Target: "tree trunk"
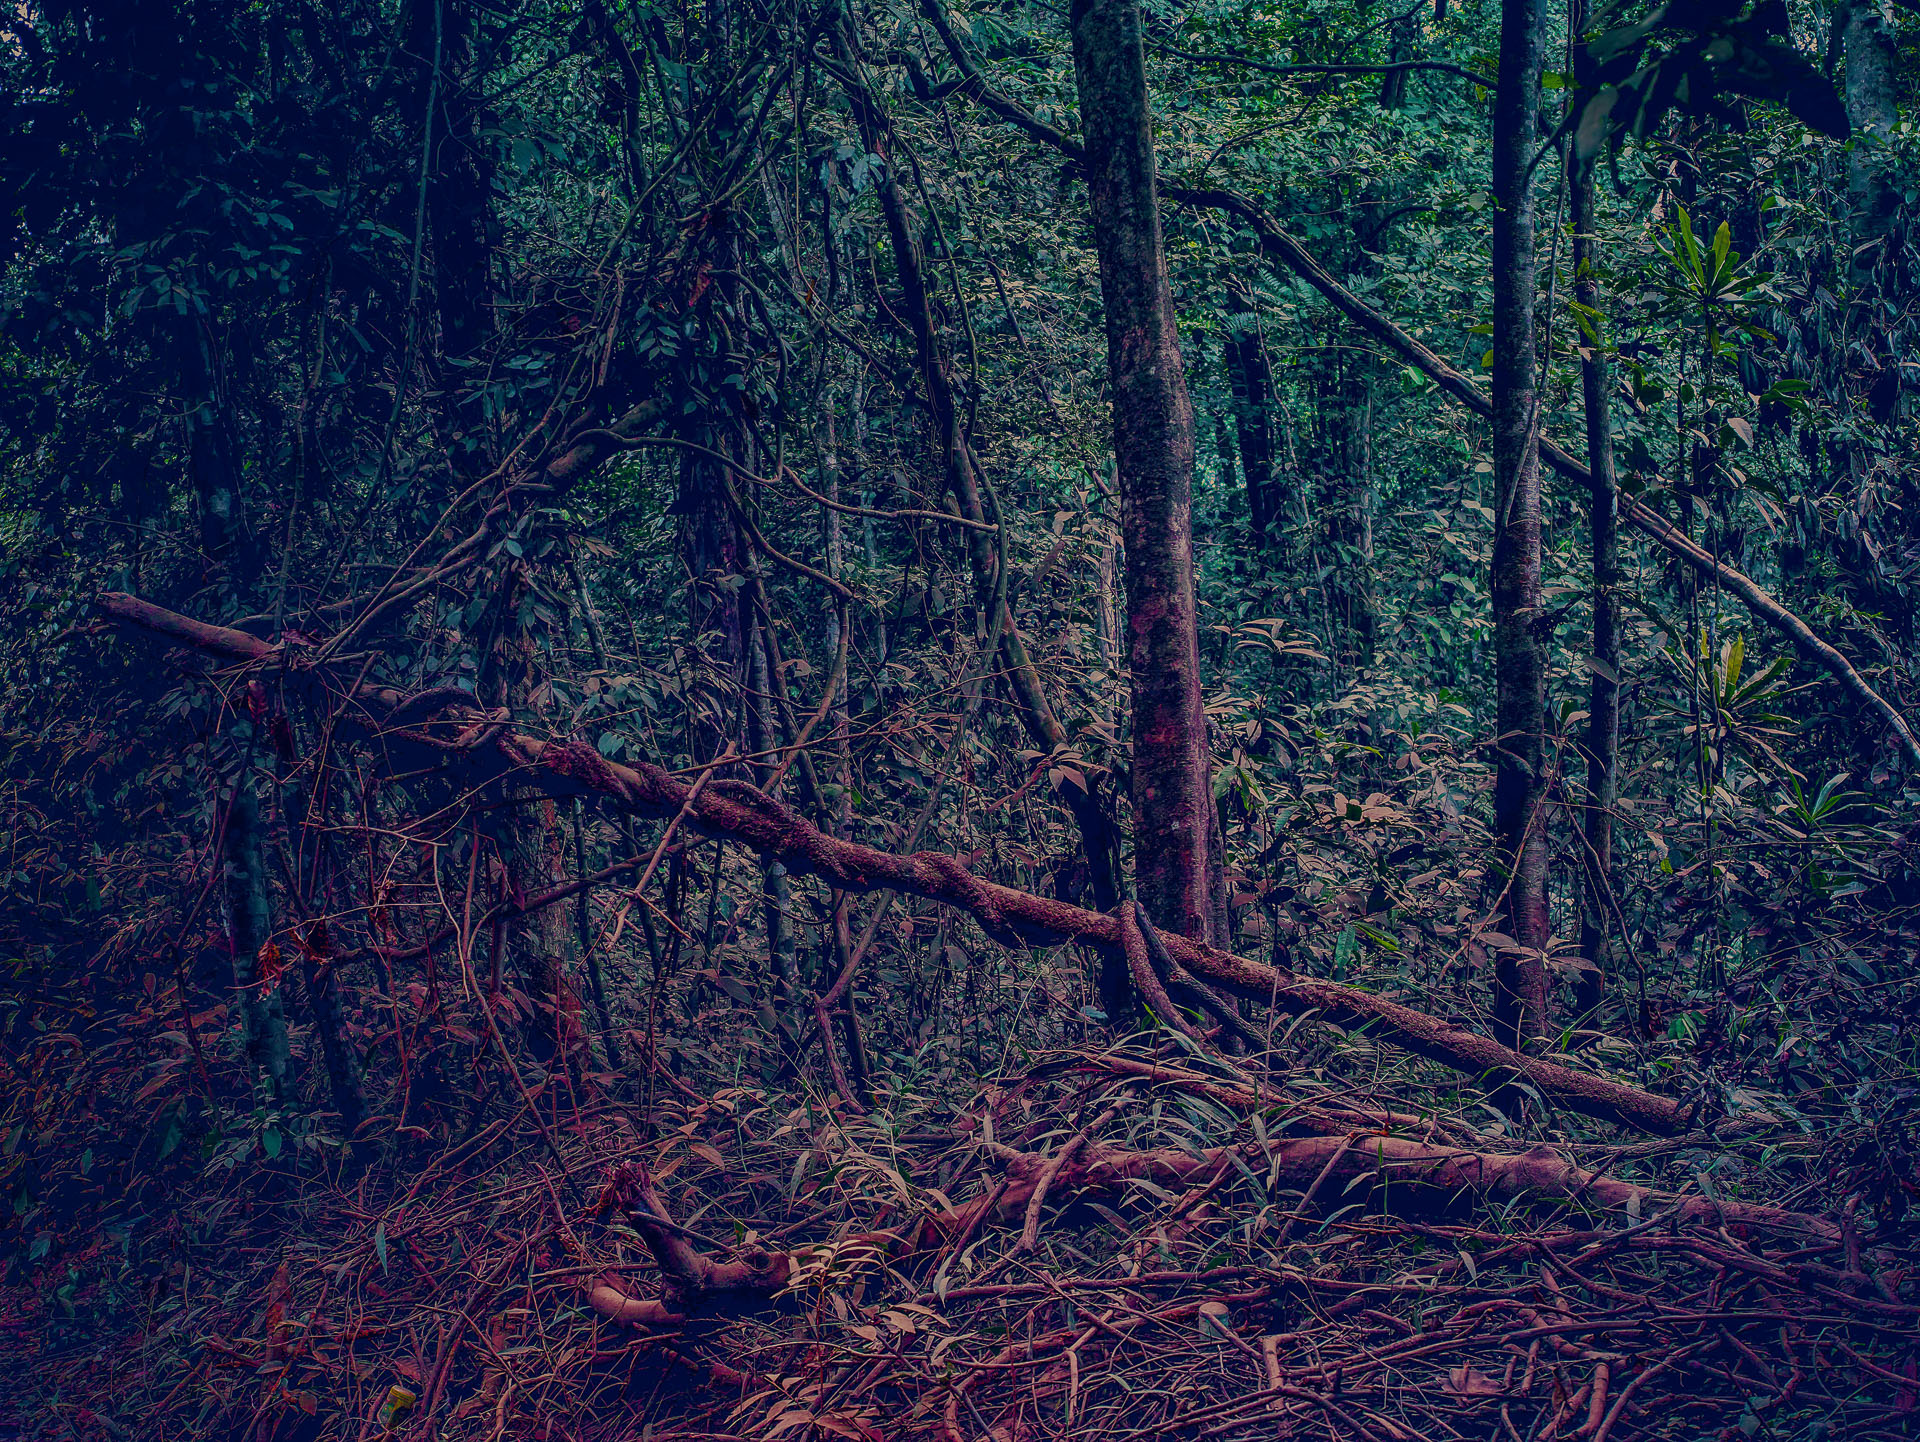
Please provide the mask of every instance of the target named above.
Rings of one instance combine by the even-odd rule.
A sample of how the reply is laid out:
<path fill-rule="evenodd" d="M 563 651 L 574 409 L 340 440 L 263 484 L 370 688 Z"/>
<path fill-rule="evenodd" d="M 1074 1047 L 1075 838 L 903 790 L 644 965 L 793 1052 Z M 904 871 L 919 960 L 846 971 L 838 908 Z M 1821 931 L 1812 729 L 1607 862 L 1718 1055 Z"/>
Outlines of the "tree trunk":
<path fill-rule="evenodd" d="M 569 942 L 563 908 L 548 907 L 498 923 L 515 978 L 531 1009 L 522 1028 L 531 1055 L 544 1069 L 563 1056 L 571 1064 L 570 1044 L 578 1039 L 571 1017 L 576 1007 L 566 980 L 565 958 Z M 504 808 L 497 835 L 506 898 L 516 902 L 545 891 L 563 881 L 566 869 L 561 831 L 552 796 L 540 788 L 512 778 L 501 788 Z M 526 717 L 535 689 L 535 639 L 521 622 L 525 581 L 515 567 L 497 571 L 489 611 L 489 629 L 478 678 L 478 695 L 488 707 L 505 709 L 516 718 Z"/>
<path fill-rule="evenodd" d="M 1576 990 L 1578 1010 L 1590 1014 L 1603 1002 L 1610 962 L 1613 850 L 1613 812 L 1618 796 L 1618 755 L 1620 724 L 1620 655 L 1616 591 L 1619 581 L 1618 498 L 1609 409 L 1610 378 L 1598 310 L 1596 195 L 1597 163 L 1576 158 L 1570 179 L 1573 231 L 1574 297 L 1592 331 L 1581 338 L 1581 375 L 1590 481 L 1592 615 L 1586 797 L 1580 952 L 1584 965 Z M 1575 48 L 1577 78 L 1593 70 L 1584 45 Z"/>
<path fill-rule="evenodd" d="M 770 975 L 789 1013 L 797 1006 L 802 994 L 792 916 L 791 889 L 788 869 L 780 860 L 771 857 L 762 859 L 762 890 Z M 767 640 L 757 621 L 749 632 L 750 673 L 748 692 L 749 747 L 759 759 L 753 767 L 755 782 L 764 789 L 770 784 L 774 773 L 775 734 L 770 713 L 773 686 L 769 666 Z"/>
<path fill-rule="evenodd" d="M 223 904 L 232 965 L 232 983 L 241 1020 L 244 1050 L 256 1078 L 264 1075 L 277 1101 L 290 1098 L 291 1064 L 283 996 L 276 976 L 263 976 L 263 952 L 272 943 L 273 931 L 260 806 L 253 786 L 250 763 L 243 765 L 226 818 L 223 851 Z"/>
<path fill-rule="evenodd" d="M 1249 509 L 1251 535 L 1256 549 L 1269 550 L 1276 544 L 1274 529 L 1282 515 L 1274 473 L 1272 424 L 1273 394 L 1271 367 L 1250 290 L 1236 283 L 1229 285 L 1228 296 L 1233 308 L 1222 350 L 1233 406 L 1241 467 Z"/>
<path fill-rule="evenodd" d="M 1372 448 L 1373 404 L 1372 384 L 1374 367 L 1370 356 L 1336 358 L 1337 381 L 1330 402 L 1334 432 L 1328 438 L 1330 480 L 1337 490 L 1329 499 L 1329 527 L 1336 557 L 1335 581 L 1339 611 L 1346 630 L 1349 650 L 1343 647 L 1343 659 L 1357 671 L 1374 663 L 1378 626 L 1373 547 L 1373 531 L 1376 502 Z"/>
<path fill-rule="evenodd" d="M 245 596 L 258 578 L 265 557 L 246 516 L 240 466 L 235 456 L 230 418 L 209 336 L 200 319 L 190 314 L 179 319 L 176 344 L 187 389 L 186 423 L 190 477 L 195 490 L 203 550 L 212 570 Z"/>
<path fill-rule="evenodd" d="M 1544 794 L 1545 657 L 1541 628 L 1541 503 L 1535 315 L 1535 237 L 1530 164 L 1536 144 L 1542 25 L 1541 0 L 1503 0 L 1492 154 L 1493 218 L 1493 297 L 1492 446 L 1495 492 L 1491 587 L 1496 653 L 1496 829 L 1504 887 L 1501 915 L 1516 947 L 1497 952 L 1494 1011 L 1501 1040 L 1516 1046 L 1545 1034 L 1548 990 L 1544 953 L 1550 939 Z"/>
<path fill-rule="evenodd" d="M 432 241 L 434 294 L 442 360 L 460 361 L 483 349 L 495 333 L 493 267 L 498 228 L 492 205 L 493 162 L 482 99 L 485 78 L 475 64 L 479 8 L 470 0 L 415 0 L 408 17 L 408 46 L 422 75 L 422 89 L 435 95 L 424 208 Z M 457 369 L 444 380 L 460 390 L 461 376 Z M 478 448 L 477 434 L 459 449 L 464 452 Z M 438 55 L 437 87 L 433 66 Z"/>
<path fill-rule="evenodd" d="M 1140 900 L 1159 927 L 1200 941 L 1212 939 L 1209 846 L 1212 812 L 1199 665 L 1191 519 L 1194 433 L 1164 259 L 1137 0 L 1075 0 L 1071 17 L 1077 86 L 1084 129 L 1094 239 L 1099 256 L 1126 564 L 1136 878 Z"/>
<path fill-rule="evenodd" d="M 1845 105 L 1855 136 L 1849 152 L 1848 173 L 1854 247 L 1853 265 L 1856 283 L 1866 283 L 1883 258 L 1877 243 L 1885 239 L 1899 201 L 1890 169 L 1887 142 L 1897 121 L 1897 50 L 1883 0 L 1850 0 L 1841 23 L 1845 63 Z"/>
<path fill-rule="evenodd" d="M 358 1057 L 348 1032 L 339 982 L 339 961 L 326 918 L 346 910 L 339 889 L 333 827 L 313 815 L 315 805 L 326 807 L 327 774 L 298 767 L 291 724 L 283 715 L 268 722 L 267 730 L 273 740 L 291 873 L 286 879 L 294 913 L 302 926 L 298 942 L 303 982 L 329 1081 L 330 1094 L 356 1162 L 367 1160 L 367 1146 L 356 1135 L 368 1115 Z M 256 682 L 249 690 L 265 701 L 266 689 Z M 255 716 L 264 716 L 268 708 L 262 704 Z"/>
<path fill-rule="evenodd" d="M 832 705 L 826 716 L 831 729 L 826 742 L 833 752 L 834 803 L 827 808 L 826 827 L 836 836 L 845 836 L 852 817 L 853 752 L 847 728 L 851 721 L 847 713 L 847 689 L 844 685 L 834 692 Z M 840 450 L 835 433 L 832 396 L 828 397 L 821 426 L 820 475 L 823 496 L 837 504 L 840 500 Z M 837 581 L 847 572 L 846 523 L 839 512 L 828 508 L 820 516 L 822 549 L 826 556 L 827 574 Z M 840 610 L 830 595 L 821 602 L 820 618 L 824 625 L 827 656 L 837 655 L 840 649 Z M 853 625 L 853 616 L 847 616 L 847 625 Z"/>

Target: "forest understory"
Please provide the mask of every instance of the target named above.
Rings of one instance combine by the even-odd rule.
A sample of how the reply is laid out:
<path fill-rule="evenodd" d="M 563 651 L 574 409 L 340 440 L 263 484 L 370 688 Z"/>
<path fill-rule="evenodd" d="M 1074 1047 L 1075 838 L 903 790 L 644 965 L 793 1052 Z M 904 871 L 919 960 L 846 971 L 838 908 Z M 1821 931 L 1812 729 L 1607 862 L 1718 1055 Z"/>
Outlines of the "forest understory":
<path fill-rule="evenodd" d="M 1342 1442 L 1832 1442 L 1920 1436 L 1920 745 L 1914 730 L 1920 572 L 1920 17 L 1877 3 L 1224 2 L 489 0 L 45 0 L 0 14 L 0 1438 L 289 1442 L 1338 1439 Z"/>

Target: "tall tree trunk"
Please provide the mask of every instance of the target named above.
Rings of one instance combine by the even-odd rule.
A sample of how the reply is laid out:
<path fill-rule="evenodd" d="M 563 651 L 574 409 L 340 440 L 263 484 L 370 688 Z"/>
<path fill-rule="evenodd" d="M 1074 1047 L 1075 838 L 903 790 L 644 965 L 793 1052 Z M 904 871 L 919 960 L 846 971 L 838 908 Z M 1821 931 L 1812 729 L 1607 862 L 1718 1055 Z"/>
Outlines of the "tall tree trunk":
<path fill-rule="evenodd" d="M 1273 392 L 1271 365 L 1250 290 L 1236 282 L 1229 285 L 1228 296 L 1232 309 L 1223 346 L 1223 355 L 1234 412 L 1239 454 L 1250 516 L 1250 528 L 1255 547 L 1266 551 L 1276 544 L 1274 529 L 1283 514 L 1274 473 L 1272 424 Z"/>
<path fill-rule="evenodd" d="M 1592 621 L 1587 759 L 1587 802 L 1583 822 L 1583 873 L 1580 953 L 1584 965 L 1575 993 L 1580 1012 L 1593 1012 L 1603 1002 L 1610 963 L 1613 855 L 1613 813 L 1618 797 L 1618 754 L 1620 727 L 1620 654 L 1616 591 L 1619 581 L 1618 493 L 1610 421 L 1610 380 L 1599 311 L 1596 208 L 1597 159 L 1575 157 L 1570 178 L 1573 233 L 1574 297 L 1593 332 L 1581 338 L 1581 374 L 1590 481 Z M 1575 48 L 1576 93 L 1583 93 L 1593 67 L 1583 44 Z"/>
<path fill-rule="evenodd" d="M 834 694 L 830 713 L 834 798 L 824 821 L 835 836 L 849 836 L 852 816 L 852 766 L 849 711 L 846 700 L 849 687 L 843 683 Z M 825 495 L 835 503 L 841 502 L 843 469 L 838 443 L 832 398 L 824 406 L 821 462 Z M 844 576 L 846 548 L 843 514 L 829 508 L 823 512 L 824 546 L 827 573 L 837 581 Z M 829 656 L 836 655 L 842 642 L 840 609 L 829 595 L 823 602 L 822 613 L 825 629 L 825 647 Z M 851 389 L 852 404 L 857 409 L 861 398 L 857 380 Z M 845 623 L 852 627 L 851 613 Z"/>
<path fill-rule="evenodd" d="M 210 337 L 200 318 L 190 314 L 180 318 L 175 341 L 187 397 L 186 422 L 190 476 L 195 491 L 203 549 L 211 567 L 244 596 L 257 579 L 265 558 L 246 516 L 240 467 L 235 456 L 231 420 Z"/>
<path fill-rule="evenodd" d="M 682 462 L 678 502 L 680 554 L 688 577 L 687 603 L 694 675 L 687 694 L 689 757 L 696 765 L 715 759 L 733 735 L 735 706 L 746 655 L 746 637 L 741 600 L 742 548 L 738 528 L 727 506 L 725 465 L 708 455 L 687 451 Z M 713 418 L 693 425 L 691 440 L 717 455 L 733 456 L 739 439 L 732 426 Z"/>
<path fill-rule="evenodd" d="M 778 859 L 766 858 L 762 861 L 763 907 L 768 949 L 768 967 L 776 988 L 789 1012 L 797 1007 L 802 995 L 792 917 L 791 886 L 788 868 Z M 757 620 L 749 632 L 750 676 L 746 695 L 750 750 L 760 758 L 753 767 L 756 783 L 765 788 L 771 783 L 775 769 L 771 754 L 775 746 L 775 731 L 770 715 L 773 689 L 768 656 L 768 642 Z"/>
<path fill-rule="evenodd" d="M 1849 151 L 1851 326 L 1849 354 L 1869 358 L 1868 375 L 1856 383 L 1871 416 L 1882 424 L 1897 421 L 1906 384 L 1898 335 L 1911 308 L 1910 266 L 1896 232 L 1902 186 L 1889 145 L 1898 119 L 1898 56 L 1886 0 L 1848 0 L 1840 22 L 1845 62 L 1845 105 L 1854 134 Z M 1912 537 L 1914 523 L 1900 512 L 1874 504 L 1873 451 L 1858 440 L 1836 435 L 1828 444 L 1835 457 L 1849 472 L 1856 500 L 1853 524 L 1840 527 L 1837 543 L 1842 573 L 1859 598 L 1860 609 L 1881 614 L 1881 628 L 1903 645 L 1911 644 L 1916 617 L 1913 596 L 1890 576 L 1882 554 L 1900 546 L 1900 530 Z M 1853 367 L 1843 361 L 1838 372 L 1843 379 Z M 1842 404 L 1850 408 L 1857 402 L 1849 395 Z"/>
<path fill-rule="evenodd" d="M 339 981 L 339 968 L 326 918 L 343 910 L 333 829 L 314 816 L 314 806 L 327 807 L 324 788 L 332 778 L 323 770 L 298 768 L 290 720 L 277 715 L 265 727 L 273 741 L 291 874 L 286 879 L 293 909 L 302 926 L 298 943 L 303 982 L 328 1077 L 330 1092 L 355 1162 L 367 1160 L 367 1146 L 356 1135 L 368 1115 L 358 1057 L 349 1035 Z M 256 682 L 249 689 L 250 698 L 259 697 L 255 717 L 266 719 L 270 705 L 265 688 Z"/>
<path fill-rule="evenodd" d="M 500 923 L 515 978 L 531 1009 L 522 1028 L 531 1056 L 545 1069 L 559 1059 L 573 1063 L 572 1047 L 578 1036 L 575 1002 L 566 979 L 567 929 L 565 907 L 550 906 Z M 543 789 L 511 780 L 501 789 L 506 811 L 499 828 L 499 848 L 508 899 L 521 900 L 560 882 L 565 874 L 564 844 L 553 800 Z M 478 680 L 479 695 L 489 707 L 506 708 L 515 718 L 527 715 L 535 689 L 535 641 L 521 622 L 525 580 L 516 568 L 498 572 L 491 604 L 491 632 Z"/>
<path fill-rule="evenodd" d="M 1494 108 L 1492 163 L 1493 196 L 1492 292 L 1493 302 L 1492 441 L 1495 493 L 1491 588 L 1496 654 L 1496 831 L 1504 882 L 1503 920 L 1516 947 L 1496 954 L 1495 1021 L 1502 1039 L 1514 1045 L 1543 1036 L 1547 1025 L 1548 987 L 1544 956 L 1550 937 L 1544 785 L 1545 656 L 1541 630 L 1541 503 L 1535 314 L 1536 262 L 1531 167 L 1535 147 L 1543 28 L 1540 0 L 1502 0 L 1498 88 Z"/>
<path fill-rule="evenodd" d="M 468 374 L 468 365 L 487 348 L 496 332 L 494 270 L 499 228 L 492 204 L 494 160 L 483 100 L 486 79 L 477 62 L 480 8 L 471 0 L 413 0 L 408 16 L 408 45 L 422 74 L 422 90 L 436 97 L 429 140 L 425 212 L 432 241 L 434 298 L 440 329 L 438 357 L 452 434 L 451 460 L 463 472 L 483 467 L 488 447 L 483 415 L 465 406 L 462 395 L 479 376 Z M 437 85 L 432 68 L 438 55 Z"/>
<path fill-rule="evenodd" d="M 1209 856 L 1212 804 L 1199 666 L 1191 509 L 1194 432 L 1164 259 L 1138 0 L 1074 0 L 1071 23 L 1095 244 L 1099 255 L 1126 562 L 1136 880 L 1140 898 L 1156 925 L 1197 940 L 1211 940 L 1213 911 Z"/>

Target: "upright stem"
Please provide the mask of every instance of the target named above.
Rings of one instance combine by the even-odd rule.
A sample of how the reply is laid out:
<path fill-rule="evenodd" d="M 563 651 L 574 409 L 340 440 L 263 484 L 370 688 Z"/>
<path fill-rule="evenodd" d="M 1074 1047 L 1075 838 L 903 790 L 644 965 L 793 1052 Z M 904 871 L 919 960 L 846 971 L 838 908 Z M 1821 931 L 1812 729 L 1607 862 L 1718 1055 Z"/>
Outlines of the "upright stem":
<path fill-rule="evenodd" d="M 226 820 L 223 852 L 224 880 L 223 897 L 232 965 L 232 981 L 241 1018 L 245 1051 L 255 1077 L 264 1075 L 277 1101 L 289 1097 L 291 1064 L 283 995 L 276 981 L 261 978 L 262 955 L 273 935 L 260 806 L 253 785 L 250 765 L 243 765 Z"/>
<path fill-rule="evenodd" d="M 872 93 L 859 80 L 859 55 L 850 29 L 839 35 L 841 54 L 849 72 L 847 91 L 865 144 L 884 161 L 873 182 L 886 221 L 901 293 L 899 306 L 913 334 L 936 441 L 954 503 L 965 520 L 988 521 L 981 475 L 961 419 L 935 323 L 920 247 L 898 184 L 891 126 Z M 1016 702 L 1020 718 L 1036 745 L 1055 752 L 1071 747 L 1073 739 L 1052 709 L 1024 640 L 1003 600 L 991 599 L 1005 590 L 1000 574 L 1005 538 L 979 526 L 968 529 L 967 550 L 977 599 L 1002 652 L 1005 681 Z M 1083 786 L 1064 779 L 1056 784 L 1056 796 L 1074 815 L 1088 866 L 1096 906 L 1109 909 L 1118 896 L 1116 835 L 1097 775 L 1082 771 Z M 1191 468 L 1191 420 L 1188 416 L 1187 464 Z"/>
<path fill-rule="evenodd" d="M 1496 830 L 1505 881 L 1504 922 L 1517 947 L 1497 953 L 1495 984 L 1496 1025 L 1502 1040 L 1515 1047 L 1545 1034 L 1548 1002 L 1545 950 L 1550 940 L 1545 819 L 1545 658 L 1541 626 L 1541 504 L 1535 316 L 1536 262 L 1531 167 L 1535 149 L 1542 43 L 1541 0 L 1502 0 L 1499 81 L 1493 120 L 1493 301 L 1492 450 L 1496 490 L 1491 582 L 1496 655 Z"/>
<path fill-rule="evenodd" d="M 1238 447 L 1250 515 L 1250 525 L 1254 547 L 1263 550 L 1275 545 L 1274 529 L 1280 518 L 1279 491 L 1274 477 L 1272 423 L 1273 401 L 1272 373 L 1251 291 L 1238 282 L 1229 282 L 1228 297 L 1234 310 L 1222 348 L 1236 423 Z"/>
<path fill-rule="evenodd" d="M 1618 797 L 1618 753 L 1620 729 L 1620 655 L 1616 592 L 1619 581 L 1618 490 L 1613 451 L 1609 405 L 1610 377 L 1598 312 L 1595 159 L 1574 157 L 1571 181 L 1572 243 L 1575 299 L 1593 330 L 1581 343 L 1581 376 L 1590 479 L 1592 622 L 1587 762 L 1587 805 L 1583 820 L 1584 856 L 1580 951 L 1585 966 L 1576 988 L 1579 1011 L 1589 1013 L 1601 1004 L 1610 968 L 1609 917 L 1612 881 L 1613 813 Z M 1574 50 L 1577 83 L 1594 68 L 1582 44 Z"/>
<path fill-rule="evenodd" d="M 1856 285 L 1870 286 L 1872 274 L 1881 258 L 1878 242 L 1885 238 L 1900 199 L 1893 184 L 1885 143 L 1897 121 L 1897 51 L 1884 0 L 1848 0 L 1840 23 L 1845 62 L 1845 105 L 1855 133 L 1848 160 L 1854 253 L 1852 263 Z"/>
<path fill-rule="evenodd" d="M 1076 77 L 1084 131 L 1094 239 L 1099 255 L 1126 566 L 1127 623 L 1132 694 L 1132 782 L 1137 886 L 1142 904 L 1169 929 L 1196 940 L 1211 940 L 1213 932 L 1209 856 L 1212 804 L 1199 666 L 1191 509 L 1194 432 L 1164 257 L 1137 0 L 1075 0 L 1071 14 Z"/>

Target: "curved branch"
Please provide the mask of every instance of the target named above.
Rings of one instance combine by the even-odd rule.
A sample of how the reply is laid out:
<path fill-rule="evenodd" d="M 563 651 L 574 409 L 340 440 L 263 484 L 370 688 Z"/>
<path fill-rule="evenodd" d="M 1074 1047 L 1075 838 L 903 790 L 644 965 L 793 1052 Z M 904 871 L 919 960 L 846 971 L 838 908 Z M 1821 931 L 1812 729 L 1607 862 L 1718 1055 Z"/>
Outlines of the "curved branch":
<path fill-rule="evenodd" d="M 743 785 L 694 795 L 690 785 L 657 766 L 614 764 L 584 741 L 555 742 L 508 730 L 492 743 L 500 764 L 518 767 L 555 795 L 589 794 L 622 811 L 669 818 L 685 809 L 690 823 L 709 835 L 738 841 L 845 891 L 898 890 L 965 911 L 993 939 L 1008 945 L 1078 943 L 1113 949 L 1124 944 L 1120 918 L 983 880 L 950 855 L 924 851 L 902 856 L 829 836 L 785 804 Z M 1691 1118 L 1682 1103 L 1517 1051 L 1374 993 L 1289 973 L 1173 934 L 1161 938 L 1171 958 L 1200 978 L 1292 1014 L 1315 1013 L 1337 1026 L 1369 1030 L 1382 1041 L 1473 1075 L 1520 1078 L 1572 1110 L 1662 1134 L 1685 1130 Z M 94 602 L 104 614 L 170 641 L 241 665 L 298 657 L 241 631 L 200 623 L 123 593 L 103 593 Z M 406 701 L 397 690 L 363 686 L 352 697 L 366 715 L 384 716 Z"/>

